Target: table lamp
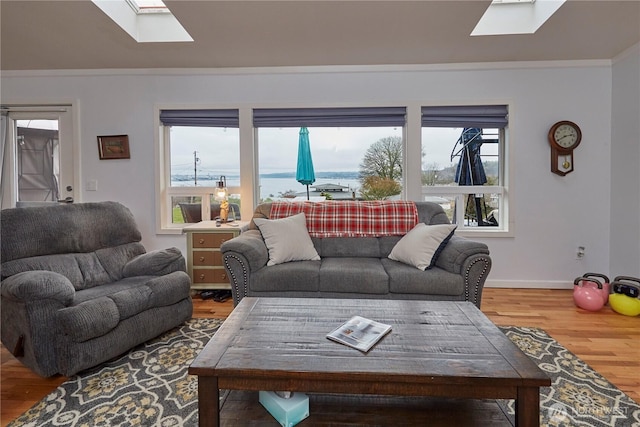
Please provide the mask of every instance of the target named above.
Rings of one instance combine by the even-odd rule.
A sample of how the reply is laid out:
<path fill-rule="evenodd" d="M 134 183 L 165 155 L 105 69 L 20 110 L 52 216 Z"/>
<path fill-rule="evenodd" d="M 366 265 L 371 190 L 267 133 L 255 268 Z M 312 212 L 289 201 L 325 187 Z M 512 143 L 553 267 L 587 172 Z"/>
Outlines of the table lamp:
<path fill-rule="evenodd" d="M 228 218 L 229 204 L 227 200 L 228 194 L 226 183 L 226 178 L 223 174 L 217 182 L 217 186 L 214 195 L 215 199 L 220 202 L 220 218 L 221 222 L 226 222 Z"/>

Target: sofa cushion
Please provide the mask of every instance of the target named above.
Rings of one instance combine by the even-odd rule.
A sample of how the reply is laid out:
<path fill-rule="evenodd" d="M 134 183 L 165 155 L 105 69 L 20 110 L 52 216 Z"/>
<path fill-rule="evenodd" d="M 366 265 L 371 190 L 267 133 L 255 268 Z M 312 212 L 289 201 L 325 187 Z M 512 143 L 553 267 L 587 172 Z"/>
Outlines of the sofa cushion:
<path fill-rule="evenodd" d="M 379 258 L 347 257 L 328 257 L 322 259 L 322 264 L 320 268 L 320 276 L 319 289 L 323 292 L 350 293 L 375 294 L 387 294 L 389 291 L 389 279 L 381 263 Z"/>
<path fill-rule="evenodd" d="M 308 291 L 317 292 L 319 288 L 319 276 L 321 261 L 296 261 L 262 268 L 254 272 L 251 276 L 251 281 L 249 285 L 251 291 L 265 292 L 276 291 L 282 291 L 286 292 L 297 291 Z"/>
<path fill-rule="evenodd" d="M 255 218 L 254 221 L 260 230 L 267 246 L 269 254 L 269 260 L 266 266 L 272 266 L 290 261 L 313 260 L 319 260 L 320 258 L 312 242 L 306 227 L 306 222 L 304 213 L 300 213 L 289 217 L 274 220 L 270 220 Z"/>
<path fill-rule="evenodd" d="M 112 279 L 102 266 L 95 252 L 90 253 L 77 253 L 48 255 L 12 260 L 2 264 L 2 271 L 3 277 L 12 276 L 21 272 L 42 270 L 56 272 L 68 278 L 76 290 L 79 290 L 98 285 L 109 283 Z"/>
<path fill-rule="evenodd" d="M 151 299 L 152 295 L 152 290 L 146 285 L 144 286 L 137 286 L 122 290 L 113 294 L 108 297 L 113 301 L 118 309 L 119 320 L 123 320 L 133 316 L 150 308 L 153 306 Z"/>
<path fill-rule="evenodd" d="M 82 302 L 81 304 L 63 309 L 58 312 L 58 320 L 63 333 L 76 342 L 82 342 L 107 333 L 117 326 L 120 320 L 119 310 L 116 304 L 111 298 L 104 297 L 94 299 Z"/>
<path fill-rule="evenodd" d="M 13 260 L 2 263 L 2 274 L 3 278 L 15 275 L 21 272 L 42 270 L 56 272 L 66 277 L 73 285 L 76 290 L 80 290 L 108 283 L 122 278 L 122 266 L 130 259 L 144 252 L 142 244 L 136 242 L 103 249 L 88 253 L 77 253 L 46 255 Z"/>
<path fill-rule="evenodd" d="M 191 282 L 188 275 L 181 271 L 177 271 L 160 276 L 156 276 L 151 278 L 145 282 L 145 286 L 150 288 L 151 294 L 149 299 L 150 307 L 157 307 L 168 306 L 176 303 L 188 296 L 190 292 Z"/>
<path fill-rule="evenodd" d="M 318 251 L 321 257 L 367 257 L 380 258 L 379 238 L 371 237 L 331 237 L 329 238 L 318 238 L 320 248 Z"/>
<path fill-rule="evenodd" d="M 385 258 L 381 260 L 389 278 L 389 293 L 407 294 L 458 296 L 464 292 L 464 281 L 463 276 L 445 271 L 437 267 L 423 271 L 403 263 Z"/>
<path fill-rule="evenodd" d="M 139 242 L 135 242 L 97 250 L 95 252 L 102 266 L 111 278 L 111 281 L 116 281 L 122 279 L 124 276 L 124 266 L 131 260 L 145 253 L 146 251 L 143 245 Z"/>
<path fill-rule="evenodd" d="M 94 252 L 99 249 L 116 246 L 128 243 L 141 241 L 141 235 L 138 229 L 133 215 L 129 209 L 117 202 L 86 203 L 62 204 L 50 206 L 19 208 L 3 210 L 0 220 L 2 228 L 1 258 L 3 262 L 15 259 L 57 254 Z"/>
<path fill-rule="evenodd" d="M 73 341 L 82 342 L 108 333 L 121 321 L 153 308 L 173 305 L 189 295 L 190 287 L 190 278 L 182 272 L 174 272 L 163 276 L 139 276 L 125 279 L 100 286 L 77 291 L 72 306 L 60 310 L 59 319 L 64 331 Z"/>
<path fill-rule="evenodd" d="M 127 278 L 100 286 L 80 290 L 76 292 L 73 301 L 73 305 L 77 305 L 87 301 L 105 296 L 110 296 L 121 291 L 139 286 L 143 286 L 147 281 L 152 279 L 154 276 L 137 276 L 139 277 Z"/>
<path fill-rule="evenodd" d="M 402 236 L 386 236 L 378 238 L 379 249 L 380 253 L 379 258 L 387 258 L 395 246 L 400 240 Z"/>
<path fill-rule="evenodd" d="M 425 270 L 432 267 L 435 263 L 439 254 L 447 243 L 456 229 L 456 225 L 448 224 L 430 225 L 422 224 L 418 224 L 397 243 L 387 258 L 413 266 L 421 270 Z"/>

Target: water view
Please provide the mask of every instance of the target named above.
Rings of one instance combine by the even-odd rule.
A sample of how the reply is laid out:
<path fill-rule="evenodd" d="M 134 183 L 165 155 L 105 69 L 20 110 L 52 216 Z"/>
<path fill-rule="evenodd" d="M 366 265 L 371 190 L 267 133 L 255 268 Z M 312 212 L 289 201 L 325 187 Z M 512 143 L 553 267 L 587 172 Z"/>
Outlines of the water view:
<path fill-rule="evenodd" d="M 260 198 L 262 199 L 278 197 L 282 194 L 291 191 L 297 193 L 301 196 L 306 195 L 306 187 L 295 180 L 295 173 L 274 173 L 260 175 Z M 339 185 L 344 187 L 343 192 L 351 195 L 353 191 L 357 192 L 360 187 L 360 182 L 358 178 L 358 172 L 317 172 L 315 183 L 309 187 L 312 192 L 314 186 L 329 184 Z M 195 185 L 193 175 L 174 175 L 172 178 L 172 186 L 181 187 L 186 187 Z M 197 177 L 197 186 L 205 187 L 208 186 L 215 187 L 220 176 L 208 176 Z M 239 176 L 225 176 L 227 181 L 227 186 L 239 186 Z"/>

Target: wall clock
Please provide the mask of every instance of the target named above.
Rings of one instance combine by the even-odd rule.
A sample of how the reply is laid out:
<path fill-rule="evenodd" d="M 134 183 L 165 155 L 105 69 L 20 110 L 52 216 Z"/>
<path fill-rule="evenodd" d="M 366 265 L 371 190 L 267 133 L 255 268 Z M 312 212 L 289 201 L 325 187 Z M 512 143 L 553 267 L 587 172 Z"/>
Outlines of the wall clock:
<path fill-rule="evenodd" d="M 556 174 L 562 176 L 566 175 L 574 170 L 573 150 L 580 144 L 582 136 L 579 126 L 570 121 L 559 121 L 552 126 L 549 131 L 548 136 L 549 143 L 551 147 L 551 171 Z"/>

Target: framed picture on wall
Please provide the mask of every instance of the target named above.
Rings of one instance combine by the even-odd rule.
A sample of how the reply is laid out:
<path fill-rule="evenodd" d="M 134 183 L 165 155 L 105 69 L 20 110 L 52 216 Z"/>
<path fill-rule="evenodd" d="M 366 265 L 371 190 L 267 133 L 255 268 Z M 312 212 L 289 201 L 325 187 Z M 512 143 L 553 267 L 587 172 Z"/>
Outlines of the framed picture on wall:
<path fill-rule="evenodd" d="M 98 136 L 99 157 L 101 160 L 110 159 L 130 159 L 130 153 L 128 135 L 112 135 L 110 136 Z"/>

